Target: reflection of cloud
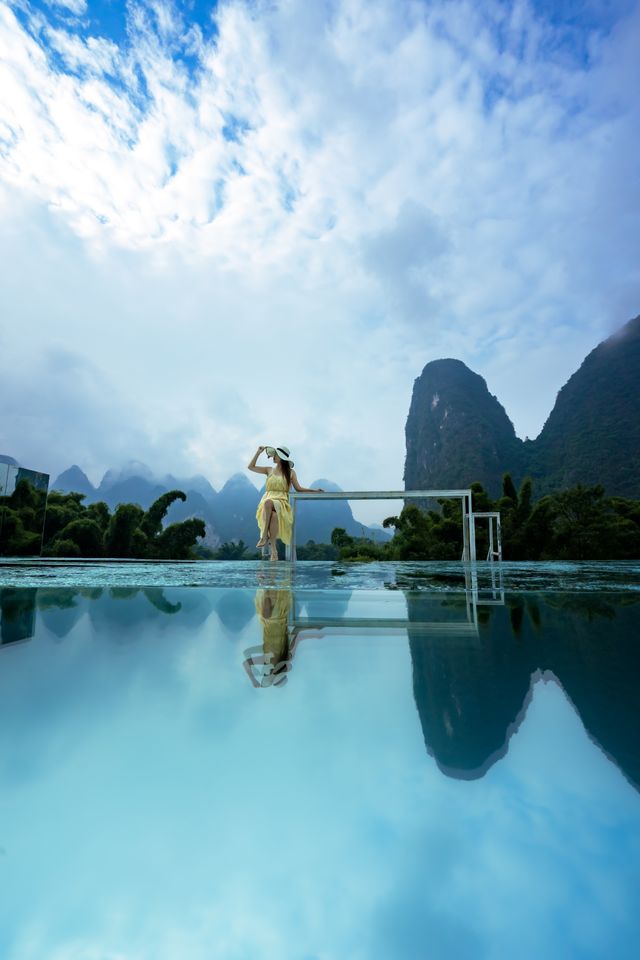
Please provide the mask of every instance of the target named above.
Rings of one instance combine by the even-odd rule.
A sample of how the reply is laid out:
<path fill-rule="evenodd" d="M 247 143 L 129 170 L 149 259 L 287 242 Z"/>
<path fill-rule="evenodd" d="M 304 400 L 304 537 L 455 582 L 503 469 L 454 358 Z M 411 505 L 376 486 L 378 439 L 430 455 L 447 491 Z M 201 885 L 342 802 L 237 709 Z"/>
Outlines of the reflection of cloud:
<path fill-rule="evenodd" d="M 31 898 L 18 900 L 22 890 L 11 888 L 3 905 L 12 939 L 11 960 L 101 955 L 148 960 L 261 957 L 294 960 L 301 956 L 379 960 L 414 957 L 428 943 L 429 956 L 471 958 L 491 953 L 525 957 L 581 955 L 587 934 L 598 955 L 632 956 L 624 947 L 637 925 L 633 908 L 638 821 L 637 802 L 614 769 L 595 752 L 559 691 L 553 686 L 538 688 L 528 722 L 515 739 L 510 756 L 479 785 L 448 781 L 424 766 L 409 711 L 402 708 L 398 693 L 410 704 L 406 668 L 391 681 L 398 658 L 386 650 L 371 670 L 360 670 L 358 682 L 317 661 L 306 668 L 281 698 L 254 698 L 238 724 L 194 743 L 185 724 L 187 701 L 146 696 L 112 717 L 108 734 L 94 725 L 91 740 L 80 755 L 83 815 L 60 823 L 48 846 L 38 848 L 50 821 L 16 823 L 14 806 L 7 809 L 15 831 L 7 865 L 13 870 L 16 856 L 37 857 L 41 868 L 30 880 Z M 69 868 L 83 879 L 80 901 L 55 882 L 62 844 Z M 80 783 L 68 765 L 40 784 L 43 800 Z M 371 697 L 379 693 L 398 710 L 373 713 Z M 159 737 L 163 748 L 155 753 L 140 749 Z M 330 709 L 322 710 L 321 694 L 331 686 Z M 359 665 L 344 648 L 339 655 L 353 670 Z M 237 688 L 227 710 L 236 711 L 243 691 Z M 115 737 L 117 752 L 105 748 Z"/>
<path fill-rule="evenodd" d="M 526 718 L 502 761 L 475 783 L 445 779 L 426 757 L 412 697 L 410 656 L 406 643 L 313 643 L 296 652 L 295 680 L 274 697 L 255 697 L 240 668 L 242 646 L 260 640 L 257 621 L 234 648 L 211 631 L 211 619 L 190 621 L 190 595 L 202 592 L 214 610 L 226 591 L 167 589 L 167 602 L 183 607 L 174 615 L 140 619 L 136 599 L 100 598 L 125 628 L 120 611 L 130 609 L 136 640 L 128 645 L 106 644 L 84 616 L 62 644 L 51 645 L 44 630 L 5 659 L 0 677 L 0 756 L 31 758 L 30 779 L 16 777 L 5 763 L 0 778 L 4 886 L 0 912 L 0 944 L 9 960 L 116 958 L 144 960 L 325 957 L 329 960 L 413 958 L 425 949 L 433 957 L 523 956 L 628 956 L 639 931 L 635 902 L 640 860 L 640 813 L 637 795 L 587 738 L 581 724 L 556 684 L 537 684 Z M 60 862 L 77 886 L 60 883 Z"/>

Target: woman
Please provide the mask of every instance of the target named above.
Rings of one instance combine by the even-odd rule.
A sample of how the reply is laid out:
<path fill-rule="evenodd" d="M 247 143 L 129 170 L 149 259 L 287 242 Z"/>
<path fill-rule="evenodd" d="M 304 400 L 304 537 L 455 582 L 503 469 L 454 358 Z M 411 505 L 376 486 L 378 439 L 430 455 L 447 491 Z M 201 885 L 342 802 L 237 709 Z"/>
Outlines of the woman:
<path fill-rule="evenodd" d="M 261 536 L 256 545 L 259 549 L 269 542 L 271 550 L 270 558 L 273 562 L 278 560 L 276 540 L 280 538 L 286 544 L 290 543 L 293 517 L 292 509 L 289 500 L 289 491 L 291 484 L 297 492 L 314 493 L 324 493 L 321 488 L 316 489 L 304 488 L 299 484 L 288 448 L 259 446 L 248 467 L 250 471 L 267 475 L 265 492 L 258 505 L 256 516 Z M 256 466 L 257 459 L 264 450 L 274 463 L 273 467 Z"/>

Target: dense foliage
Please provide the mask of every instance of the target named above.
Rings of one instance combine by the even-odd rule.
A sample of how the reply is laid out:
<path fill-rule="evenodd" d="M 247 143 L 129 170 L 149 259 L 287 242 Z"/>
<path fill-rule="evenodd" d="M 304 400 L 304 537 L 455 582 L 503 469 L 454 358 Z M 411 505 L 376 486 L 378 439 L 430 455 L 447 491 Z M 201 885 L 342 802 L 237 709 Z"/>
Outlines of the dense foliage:
<path fill-rule="evenodd" d="M 135 503 L 118 504 L 112 515 L 107 504 L 102 502 L 84 506 L 85 494 L 50 492 L 47 501 L 45 493 L 34 489 L 26 480 L 21 480 L 11 496 L 0 498 L 0 553 L 13 556 L 25 556 L 39 553 L 42 542 L 42 556 L 59 557 L 106 557 L 148 559 L 192 559 L 197 538 L 205 536 L 205 524 L 200 518 L 192 518 L 163 527 L 162 522 L 171 504 L 177 499 L 186 500 L 186 495 L 180 490 L 169 491 L 161 496 L 145 511 Z"/>
<path fill-rule="evenodd" d="M 504 560 L 613 560 L 636 559 L 640 558 L 640 501 L 606 496 L 602 486 L 578 486 L 544 497 L 534 504 L 532 480 L 526 478 L 517 491 L 509 474 L 504 474 L 502 496 L 493 502 L 478 482 L 472 485 L 474 512 L 499 511 L 501 516 L 503 555 Z M 404 507 L 399 516 L 387 517 L 383 526 L 395 528 L 395 536 L 389 543 L 379 544 L 365 538 L 352 538 L 341 528 L 333 529 L 332 540 L 341 560 L 455 560 L 461 558 L 463 541 L 460 502 L 456 500 L 440 500 L 441 511 L 425 511 L 412 504 Z M 477 558 L 483 559 L 488 552 L 487 530 L 477 522 Z"/>
<path fill-rule="evenodd" d="M 163 527 L 162 522 L 172 502 L 187 499 L 180 489 L 164 493 L 146 511 L 136 504 L 119 504 L 112 514 L 104 501 L 84 506 L 85 494 L 52 492 L 48 498 L 22 479 L 11 496 L 0 498 L 0 554 L 22 556 L 37 554 L 54 557 L 249 560 L 260 559 L 261 554 L 243 542 L 224 542 L 216 551 L 196 542 L 206 534 L 202 519 L 192 518 Z M 510 474 L 503 475 L 502 495 L 493 501 L 478 482 L 472 485 L 474 512 L 498 511 L 501 517 L 504 560 L 619 560 L 640 558 L 640 501 L 606 496 L 602 486 L 578 486 L 534 500 L 532 480 L 526 478 L 517 491 Z M 298 560 L 459 560 L 462 553 L 461 509 L 459 500 L 439 500 L 440 510 L 423 510 L 414 504 L 406 505 L 398 516 L 387 517 L 383 526 L 395 530 L 393 539 L 382 544 L 366 537 L 353 537 L 340 527 L 333 529 L 330 545 L 311 542 L 297 548 Z M 482 560 L 488 550 L 486 525 L 477 524 L 477 557 Z"/>

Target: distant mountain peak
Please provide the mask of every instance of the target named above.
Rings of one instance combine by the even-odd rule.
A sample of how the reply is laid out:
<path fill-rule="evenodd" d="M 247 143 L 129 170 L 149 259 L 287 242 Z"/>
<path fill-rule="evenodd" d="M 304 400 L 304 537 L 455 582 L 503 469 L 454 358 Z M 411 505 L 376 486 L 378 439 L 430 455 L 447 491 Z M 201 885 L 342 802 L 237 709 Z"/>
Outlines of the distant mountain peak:
<path fill-rule="evenodd" d="M 593 349 L 559 392 L 552 410 L 538 438 L 529 445 L 531 461 L 530 471 L 546 491 L 582 483 L 601 483 L 609 494 L 632 497 L 640 497 L 640 316 L 632 319 Z"/>
<path fill-rule="evenodd" d="M 534 478 L 538 495 L 579 484 L 602 484 L 610 495 L 640 497 L 640 319 L 638 315 L 595 347 L 559 392 L 553 408 L 538 438 L 524 442 L 516 437 L 513 425 L 496 397 L 490 394 L 484 379 L 458 360 L 435 360 L 427 364 L 415 382 L 406 429 L 405 489 L 465 488 L 478 480 L 493 497 L 500 493 L 502 473 L 509 471 L 517 483 L 527 474 Z"/>
<path fill-rule="evenodd" d="M 87 494 L 95 493 L 95 488 L 83 470 L 76 463 L 58 476 L 50 488 L 53 490 L 58 490 L 65 493 L 70 492 L 77 492 Z"/>
<path fill-rule="evenodd" d="M 478 479 L 490 492 L 497 493 L 505 461 L 512 463 L 514 472 L 518 471 L 521 458 L 517 439 L 513 425 L 499 401 L 489 391 L 485 379 L 469 369 L 462 361 L 449 358 L 429 362 L 415 381 L 410 409 L 406 424 L 405 489 L 428 489 L 465 488 Z"/>
<path fill-rule="evenodd" d="M 169 473 L 159 478 L 158 482 L 169 489 L 181 489 L 185 491 L 194 491 L 198 493 L 207 500 L 213 499 L 216 495 L 216 491 L 209 481 L 203 475 L 199 474 L 188 477 L 178 477 Z"/>
<path fill-rule="evenodd" d="M 150 483 L 155 483 L 155 478 L 154 473 L 147 465 L 140 461 L 134 459 L 130 459 L 124 463 L 122 467 L 118 468 L 111 468 L 106 471 L 100 483 L 100 489 L 104 490 L 116 484 L 131 478 L 138 478 L 143 479 Z"/>
<path fill-rule="evenodd" d="M 230 477 L 225 483 L 221 489 L 221 491 L 227 491 L 234 488 L 236 489 L 244 487 L 250 487 L 255 490 L 254 486 L 246 475 L 241 472 L 237 472 Z"/>

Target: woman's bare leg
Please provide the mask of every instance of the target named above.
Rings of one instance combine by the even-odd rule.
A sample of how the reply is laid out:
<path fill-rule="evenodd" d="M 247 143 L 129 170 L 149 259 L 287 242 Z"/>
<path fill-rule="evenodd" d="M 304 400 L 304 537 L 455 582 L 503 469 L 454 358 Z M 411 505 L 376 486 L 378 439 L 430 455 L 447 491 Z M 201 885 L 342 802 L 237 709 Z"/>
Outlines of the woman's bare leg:
<path fill-rule="evenodd" d="M 276 509 L 274 508 L 270 518 L 269 529 L 269 539 L 271 550 L 270 560 L 278 560 L 277 547 L 278 521 Z"/>
<path fill-rule="evenodd" d="M 269 538 L 269 528 L 271 521 L 272 515 L 275 514 L 275 508 L 272 500 L 267 499 L 263 507 L 263 521 L 261 537 L 255 546 L 260 547 L 266 546 Z"/>

